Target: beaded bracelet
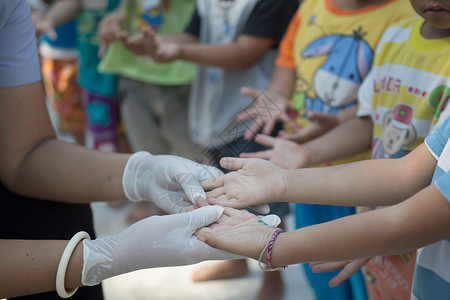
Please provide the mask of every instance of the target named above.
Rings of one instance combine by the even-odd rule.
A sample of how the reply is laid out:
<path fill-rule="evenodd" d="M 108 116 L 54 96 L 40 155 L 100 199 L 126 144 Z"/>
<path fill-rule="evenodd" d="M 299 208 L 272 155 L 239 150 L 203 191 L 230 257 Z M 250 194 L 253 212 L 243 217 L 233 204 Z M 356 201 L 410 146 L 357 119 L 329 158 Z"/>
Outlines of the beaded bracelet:
<path fill-rule="evenodd" d="M 265 271 L 279 271 L 286 268 L 288 267 L 286 266 L 273 267 L 271 264 L 272 252 L 273 245 L 275 240 L 278 236 L 280 233 L 285 232 L 280 228 L 276 228 L 272 233 L 264 248 L 262 250 L 260 254 L 258 262 L 258 266 Z M 266 254 L 267 266 L 263 268 L 261 260 L 263 256 L 266 251 L 267 248 L 267 256 Z"/>
<path fill-rule="evenodd" d="M 84 231 L 80 231 L 71 238 L 64 251 L 62 255 L 58 266 L 56 280 L 56 290 L 58 295 L 62 298 L 68 298 L 72 296 L 79 288 L 75 288 L 70 290 L 66 290 L 64 285 L 65 281 L 65 276 L 69 261 L 75 248 L 80 241 L 84 239 L 91 239 L 88 233 Z"/>

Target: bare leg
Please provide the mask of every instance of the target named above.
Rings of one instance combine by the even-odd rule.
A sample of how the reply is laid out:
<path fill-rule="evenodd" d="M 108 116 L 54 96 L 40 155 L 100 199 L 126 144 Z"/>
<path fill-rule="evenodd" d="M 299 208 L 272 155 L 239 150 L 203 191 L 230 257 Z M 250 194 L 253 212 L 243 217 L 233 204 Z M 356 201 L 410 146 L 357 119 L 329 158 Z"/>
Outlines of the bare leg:
<path fill-rule="evenodd" d="M 130 224 L 132 224 L 138 221 L 151 216 L 156 215 L 165 215 L 166 213 L 158 208 L 157 206 L 150 202 L 146 201 L 142 201 L 140 202 L 132 203 L 132 204 L 129 209 L 129 211 L 126 217 L 126 221 Z"/>
<path fill-rule="evenodd" d="M 195 272 L 192 277 L 192 281 L 197 282 L 207 281 L 212 280 L 224 279 L 233 278 L 245 275 L 248 273 L 248 267 L 246 259 L 240 259 L 238 260 L 231 260 L 223 262 L 217 264 L 212 266 L 208 266 L 200 269 Z"/>

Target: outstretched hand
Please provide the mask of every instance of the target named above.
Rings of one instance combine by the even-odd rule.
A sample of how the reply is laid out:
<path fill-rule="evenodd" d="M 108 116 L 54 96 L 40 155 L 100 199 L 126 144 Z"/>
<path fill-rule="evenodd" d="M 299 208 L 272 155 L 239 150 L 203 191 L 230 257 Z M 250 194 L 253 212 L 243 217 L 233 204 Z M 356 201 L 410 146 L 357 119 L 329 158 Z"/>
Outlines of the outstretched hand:
<path fill-rule="evenodd" d="M 207 227 L 200 229 L 197 233 L 197 239 L 204 242 L 212 247 L 232 253 L 256 259 L 258 259 L 259 255 L 273 231 L 273 227 L 265 224 L 256 216 L 246 211 L 238 210 L 230 208 L 225 208 L 222 216 L 217 222 Z"/>
<path fill-rule="evenodd" d="M 285 131 L 280 131 L 278 136 L 283 139 L 295 141 L 297 143 L 305 143 L 322 135 L 326 133 L 338 125 L 339 125 L 339 120 L 337 116 L 332 114 L 313 112 L 315 111 L 310 111 L 306 117 L 314 123 L 310 127 L 304 128 L 300 128 L 292 121 L 290 128 L 291 128 L 292 132 L 288 133 Z"/>
<path fill-rule="evenodd" d="M 271 163 L 263 160 L 257 159 L 227 158 L 223 158 L 220 162 L 222 167 L 234 171 L 222 176 L 204 181 L 200 183 L 206 192 L 207 200 L 209 204 L 236 208 L 240 209 L 278 201 L 283 201 L 286 187 L 285 171 Z"/>
<path fill-rule="evenodd" d="M 214 167 L 201 164 L 178 156 L 170 155 L 152 155 L 146 152 L 137 152 L 130 157 L 125 168 L 123 176 L 123 186 L 125 194 L 129 200 L 134 201 L 146 200 L 151 201 L 160 208 L 169 213 L 176 213 L 185 212 L 190 204 L 182 199 L 185 194 L 191 203 L 196 204 L 197 199 L 201 198 L 206 199 L 206 194 L 199 182 L 219 176 L 224 174 L 220 170 Z"/>
<path fill-rule="evenodd" d="M 262 151 L 247 153 L 241 153 L 240 158 L 258 158 L 268 160 L 282 168 L 289 169 L 296 169 L 305 167 L 309 165 L 311 160 L 311 156 L 309 152 L 300 145 L 295 142 L 279 138 L 275 138 L 267 135 L 258 134 L 255 138 L 256 142 L 272 149 Z"/>
<path fill-rule="evenodd" d="M 48 36 L 50 40 L 54 40 L 53 41 L 57 39 L 57 34 L 54 27 L 53 23 L 50 18 L 48 18 L 43 14 L 39 12 L 36 11 L 32 13 L 32 18 L 35 30 L 35 33 L 37 37 L 39 37 L 44 34 Z"/>
<path fill-rule="evenodd" d="M 100 46 L 98 52 L 98 56 L 101 57 L 104 55 L 109 44 L 122 37 L 127 35 L 127 33 L 121 29 L 122 22 L 126 20 L 126 16 L 117 11 L 116 11 L 109 14 L 102 19 L 99 24 L 98 29 L 98 35 L 101 40 Z"/>
<path fill-rule="evenodd" d="M 328 262 L 324 263 L 318 262 L 310 263 L 309 265 L 312 271 L 315 273 L 331 272 L 341 270 L 338 274 L 329 281 L 329 286 L 334 287 L 342 283 L 347 280 L 369 262 L 370 258 L 363 258 L 349 261 L 335 262 Z M 384 256 L 373 257 L 375 265 L 381 272 L 384 268 Z"/>
<path fill-rule="evenodd" d="M 145 27 L 141 29 L 140 33 L 130 37 L 126 36 L 122 37 L 122 42 L 128 50 L 138 55 L 149 56 L 156 62 L 161 63 L 165 63 L 170 62 L 179 58 L 181 51 L 181 47 L 178 43 L 172 42 L 163 42 L 161 37 L 150 27 Z"/>
<path fill-rule="evenodd" d="M 270 134 L 273 130 L 277 121 L 288 121 L 289 117 L 286 113 L 289 101 L 281 96 L 270 92 L 257 90 L 247 87 L 243 87 L 240 91 L 242 95 L 253 99 L 254 101 L 250 108 L 237 115 L 237 121 L 243 122 L 249 120 L 254 120 L 250 127 L 244 134 L 245 139 L 251 139 L 262 127 L 262 133 L 266 134 Z"/>

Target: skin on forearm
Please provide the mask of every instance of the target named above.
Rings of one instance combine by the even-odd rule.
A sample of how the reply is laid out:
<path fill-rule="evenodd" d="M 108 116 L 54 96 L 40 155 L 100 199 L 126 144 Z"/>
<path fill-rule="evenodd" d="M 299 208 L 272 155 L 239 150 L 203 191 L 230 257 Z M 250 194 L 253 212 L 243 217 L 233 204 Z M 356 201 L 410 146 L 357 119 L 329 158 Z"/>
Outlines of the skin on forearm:
<path fill-rule="evenodd" d="M 0 268 L 3 272 L 0 282 L 0 298 L 34 294 L 44 292 L 56 290 L 56 273 L 62 253 L 67 245 L 68 241 L 49 241 L 42 240 L 38 241 L 14 240 L 0 240 L 0 256 L 5 259 L 0 259 Z M 82 246 L 81 241 L 77 246 L 72 255 L 67 269 L 65 287 L 68 289 L 81 286 L 81 273 L 83 261 Z"/>
<path fill-rule="evenodd" d="M 373 124 L 370 117 L 364 117 L 362 118 L 353 118 L 341 124 L 325 134 L 303 145 L 304 148 L 310 155 L 311 160 L 309 166 L 350 157 L 370 149 L 372 140 L 372 130 Z"/>
<path fill-rule="evenodd" d="M 332 221 L 281 234 L 276 240 L 273 249 L 272 261 L 274 265 L 280 265 L 302 263 L 316 261 L 343 261 L 371 257 L 406 253 L 427 245 L 450 237 L 450 204 L 433 184 L 407 200 L 394 206 L 346 217 Z"/>
<path fill-rule="evenodd" d="M 197 43 L 181 44 L 180 57 L 178 58 L 184 60 L 203 65 L 238 70 L 243 70 L 249 68 L 263 56 L 273 43 L 273 39 L 264 39 L 245 35 L 241 35 L 235 43 L 223 44 L 203 44 Z"/>
<path fill-rule="evenodd" d="M 95 201 L 103 201 L 126 200 L 122 187 L 122 173 L 130 155 L 99 152 L 57 140 L 45 106 L 43 90 L 41 82 L 10 88 L 0 88 L 0 153 L 0 180 L 12 191 L 21 195 L 42 199 L 70 202 L 85 203 Z"/>
<path fill-rule="evenodd" d="M 81 0 L 62 0 L 54 3 L 46 14 L 46 17 L 51 20 L 54 27 L 64 24 L 71 20 L 78 14 L 82 7 Z"/>
<path fill-rule="evenodd" d="M 287 99 L 291 98 L 294 91 L 296 79 L 296 70 L 283 67 L 276 66 L 272 72 L 271 81 L 269 86 L 267 90 L 268 92 L 272 92 L 281 96 Z"/>
<path fill-rule="evenodd" d="M 340 124 L 353 118 L 357 117 L 358 106 L 355 106 L 348 109 L 345 109 L 340 112 L 339 112 L 337 116 Z"/>
<path fill-rule="evenodd" d="M 163 36 L 159 36 L 161 40 L 163 43 L 168 42 L 173 42 L 181 44 L 199 43 L 199 39 L 195 36 L 185 32 L 181 33 Z"/>
<path fill-rule="evenodd" d="M 292 202 L 350 206 L 379 206 L 392 205 L 411 196 L 429 184 L 437 162 L 423 143 L 415 150 L 401 159 L 382 159 L 361 161 L 348 164 L 329 167 L 300 169 L 296 170 L 285 170 L 286 196 L 285 201 Z"/>

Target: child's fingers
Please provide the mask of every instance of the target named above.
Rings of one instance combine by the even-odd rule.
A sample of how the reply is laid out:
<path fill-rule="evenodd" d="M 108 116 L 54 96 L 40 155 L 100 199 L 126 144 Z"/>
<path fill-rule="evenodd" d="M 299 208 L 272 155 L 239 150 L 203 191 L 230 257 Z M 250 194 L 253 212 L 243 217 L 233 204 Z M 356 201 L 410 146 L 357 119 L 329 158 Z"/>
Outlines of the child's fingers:
<path fill-rule="evenodd" d="M 205 191 L 210 191 L 223 186 L 224 184 L 223 177 L 225 176 L 221 176 L 213 178 L 212 178 L 205 180 L 201 182 L 200 183 L 202 187 Z"/>
<path fill-rule="evenodd" d="M 206 192 L 206 195 L 207 199 L 212 198 L 216 198 L 220 196 L 226 195 L 226 193 L 223 187 L 219 187 L 219 188 L 214 189 L 210 191 Z"/>
<path fill-rule="evenodd" d="M 256 134 L 255 141 L 258 143 L 265 146 L 273 148 L 276 142 L 276 138 L 272 137 L 268 135 L 262 134 L 258 134 L 257 136 Z"/>
<path fill-rule="evenodd" d="M 195 199 L 195 201 L 199 207 L 209 206 L 209 204 L 203 197 L 199 196 L 198 195 Z"/>
<path fill-rule="evenodd" d="M 266 150 L 264 151 L 255 152 L 245 153 L 245 152 L 240 154 L 239 157 L 242 158 L 258 158 L 266 160 L 270 160 L 272 150 Z"/>
<path fill-rule="evenodd" d="M 220 160 L 220 165 L 224 168 L 230 170 L 238 170 L 244 167 L 244 165 L 250 160 L 242 158 L 225 157 Z"/>

